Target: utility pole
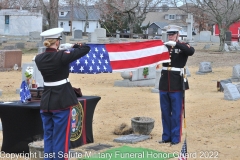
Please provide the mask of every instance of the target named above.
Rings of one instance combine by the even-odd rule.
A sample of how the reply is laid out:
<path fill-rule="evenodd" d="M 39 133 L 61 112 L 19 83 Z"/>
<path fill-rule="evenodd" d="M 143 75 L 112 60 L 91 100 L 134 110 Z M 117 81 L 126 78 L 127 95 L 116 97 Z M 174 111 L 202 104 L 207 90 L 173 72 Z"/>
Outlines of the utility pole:
<path fill-rule="evenodd" d="M 73 24 L 73 13 L 74 15 L 73 11 L 74 13 L 73 4 L 73 0 L 69 1 L 71 2 L 71 19 L 70 23 L 71 21 L 70 30 L 70 36 L 72 36 L 72 32 L 73 26 L 72 28 Z"/>

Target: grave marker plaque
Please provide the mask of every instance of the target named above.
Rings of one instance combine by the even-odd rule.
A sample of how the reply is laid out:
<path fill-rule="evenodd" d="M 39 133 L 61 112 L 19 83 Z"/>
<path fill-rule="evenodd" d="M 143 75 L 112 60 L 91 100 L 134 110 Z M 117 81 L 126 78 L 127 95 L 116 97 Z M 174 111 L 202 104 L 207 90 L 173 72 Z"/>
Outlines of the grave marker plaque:
<path fill-rule="evenodd" d="M 240 99 L 240 94 L 237 88 L 237 86 L 231 83 L 227 83 L 225 86 L 224 91 L 224 99 L 229 100 L 236 100 Z"/>

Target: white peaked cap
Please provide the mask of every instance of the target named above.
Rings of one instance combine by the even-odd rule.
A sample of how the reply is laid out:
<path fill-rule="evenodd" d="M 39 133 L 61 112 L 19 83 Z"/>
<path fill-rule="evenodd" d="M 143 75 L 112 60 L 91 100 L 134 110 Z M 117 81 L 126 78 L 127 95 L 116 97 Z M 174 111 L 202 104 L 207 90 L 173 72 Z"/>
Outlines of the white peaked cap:
<path fill-rule="evenodd" d="M 179 32 L 182 28 L 182 27 L 175 25 L 167 25 L 169 26 L 165 26 L 164 28 L 167 32 L 168 33 Z"/>
<path fill-rule="evenodd" d="M 61 33 L 62 33 L 64 29 L 62 28 L 54 28 L 47 30 L 41 33 L 40 36 L 44 37 L 46 39 L 52 39 L 50 38 L 55 39 L 59 39 L 57 38 L 61 39 Z"/>

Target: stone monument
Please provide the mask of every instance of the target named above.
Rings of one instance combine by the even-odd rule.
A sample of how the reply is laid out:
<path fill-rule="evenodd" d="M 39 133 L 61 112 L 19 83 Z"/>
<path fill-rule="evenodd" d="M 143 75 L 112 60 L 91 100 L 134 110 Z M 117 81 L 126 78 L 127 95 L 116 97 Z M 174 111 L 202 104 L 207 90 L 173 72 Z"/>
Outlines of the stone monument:
<path fill-rule="evenodd" d="M 155 66 L 153 67 L 147 67 L 138 69 L 134 71 L 126 71 L 121 73 L 121 75 L 124 80 L 119 80 L 114 82 L 114 86 L 123 87 L 145 87 L 154 86 L 155 82 L 156 74 L 156 68 Z"/>
<path fill-rule="evenodd" d="M 199 71 L 195 73 L 200 75 L 212 72 L 211 62 L 201 62 L 199 67 Z"/>
<path fill-rule="evenodd" d="M 238 64 L 234 66 L 232 72 L 232 76 L 231 80 L 234 82 L 239 82 L 240 80 L 240 64 Z"/>
<path fill-rule="evenodd" d="M 231 83 L 229 83 L 225 85 L 224 92 L 224 99 L 229 100 L 236 100 L 240 99 L 240 94 L 237 88 L 237 86 Z"/>

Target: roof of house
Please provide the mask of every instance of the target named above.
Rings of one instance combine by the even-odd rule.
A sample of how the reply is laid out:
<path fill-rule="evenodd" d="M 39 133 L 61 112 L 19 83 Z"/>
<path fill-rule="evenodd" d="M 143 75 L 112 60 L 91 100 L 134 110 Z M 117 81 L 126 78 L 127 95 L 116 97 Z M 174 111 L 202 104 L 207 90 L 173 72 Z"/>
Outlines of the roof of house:
<path fill-rule="evenodd" d="M 80 21 L 78 20 L 86 20 L 86 14 L 85 10 L 83 6 L 65 6 L 60 8 L 59 7 L 59 12 L 68 12 L 66 16 L 59 16 L 59 20 L 69 20 L 71 19 Z M 88 20 L 99 20 L 100 18 L 100 13 L 98 9 L 97 9 L 93 6 L 86 6 L 86 7 L 88 14 Z M 72 11 L 73 9 L 73 12 L 70 12 Z M 72 14 L 73 13 L 73 16 Z"/>
<path fill-rule="evenodd" d="M 163 29 L 164 27 L 168 25 L 168 23 L 165 22 L 153 22 L 152 24 L 156 24 L 159 28 Z M 150 24 L 150 25 L 152 25 Z"/>
<path fill-rule="evenodd" d="M 170 8 L 166 11 L 152 12 L 147 13 L 146 17 L 142 24 L 142 26 L 144 26 L 148 24 L 149 23 L 151 24 L 155 22 L 164 22 L 168 24 L 175 24 L 181 26 L 185 26 L 186 24 L 182 19 L 176 20 L 171 20 L 165 19 L 165 15 L 171 15 L 169 14 L 178 15 L 187 15 L 186 13 L 180 10 L 175 7 L 168 7 Z"/>

